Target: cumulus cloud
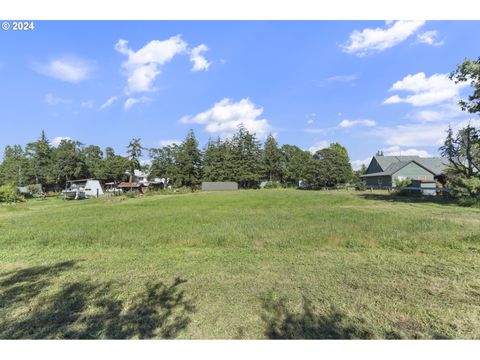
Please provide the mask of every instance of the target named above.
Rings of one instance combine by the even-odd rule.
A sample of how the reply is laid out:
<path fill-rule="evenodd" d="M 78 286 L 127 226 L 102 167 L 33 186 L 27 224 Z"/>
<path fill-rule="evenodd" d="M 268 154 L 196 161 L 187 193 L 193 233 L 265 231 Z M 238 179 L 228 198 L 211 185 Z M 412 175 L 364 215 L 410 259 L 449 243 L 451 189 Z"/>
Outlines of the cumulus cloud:
<path fill-rule="evenodd" d="M 36 71 L 42 74 L 59 80 L 76 84 L 89 78 L 91 78 L 94 70 L 93 63 L 89 61 L 76 57 L 69 56 L 69 57 L 56 58 L 51 60 L 45 64 L 35 63 L 34 68 Z"/>
<path fill-rule="evenodd" d="M 461 88 L 469 86 L 467 83 L 460 83 L 456 84 L 448 78 L 449 74 L 434 74 L 428 77 L 422 72 L 419 73 L 405 76 L 402 80 L 395 82 L 388 92 L 397 91 L 403 91 L 413 93 L 402 98 L 397 94 L 385 99 L 384 104 L 406 103 L 416 106 L 425 106 L 437 104 L 459 98 L 459 92 Z"/>
<path fill-rule="evenodd" d="M 419 43 L 423 43 L 434 46 L 441 46 L 445 43 L 442 41 L 437 41 L 438 31 L 434 30 L 430 30 L 432 31 L 426 31 L 421 33 L 417 35 L 417 42 Z"/>
<path fill-rule="evenodd" d="M 72 139 L 70 137 L 58 136 L 54 138 L 54 139 L 50 141 L 50 145 L 54 147 L 58 147 L 62 140 L 71 141 Z"/>
<path fill-rule="evenodd" d="M 171 61 L 175 55 L 186 52 L 187 48 L 187 43 L 181 39 L 180 34 L 163 41 L 157 40 L 153 40 L 140 49 L 135 51 L 128 47 L 128 40 L 120 39 L 115 45 L 115 50 L 129 58 L 121 65 L 128 78 L 127 85 L 125 90 L 127 94 L 138 92 L 153 91 L 153 83 L 155 79 L 161 72 L 160 67 L 165 64 Z"/>
<path fill-rule="evenodd" d="M 426 150 L 414 149 L 416 148 L 403 149 L 399 146 L 395 146 L 389 147 L 382 150 L 385 156 L 413 156 L 428 157 L 432 157 L 431 153 L 430 155 Z"/>
<path fill-rule="evenodd" d="M 447 121 L 442 123 L 419 123 L 400 125 L 389 127 L 377 128 L 369 133 L 373 136 L 377 136 L 382 138 L 386 145 L 392 146 L 411 147 L 437 147 L 443 144 L 449 124 Z M 451 124 L 454 132 L 470 124 L 475 127 L 480 126 L 480 119 L 465 119 Z"/>
<path fill-rule="evenodd" d="M 465 116 L 465 111 L 464 113 L 455 101 L 451 103 L 441 104 L 433 108 L 411 112 L 412 113 L 407 114 L 407 118 L 410 119 L 417 120 L 421 122 L 432 122 L 448 120 L 457 119 L 460 117 Z"/>
<path fill-rule="evenodd" d="M 362 126 L 371 127 L 376 125 L 376 122 L 373 120 L 364 119 L 356 120 L 352 120 L 344 119 L 339 123 L 339 127 L 344 128 L 349 128 L 355 126 Z"/>
<path fill-rule="evenodd" d="M 100 110 L 102 110 L 111 106 L 118 98 L 118 96 L 113 96 L 111 97 L 101 105 Z"/>
<path fill-rule="evenodd" d="M 202 54 L 203 53 L 207 51 L 208 51 L 208 47 L 204 44 L 202 44 L 192 49 L 190 53 L 190 61 L 193 62 L 193 66 L 192 71 L 200 71 L 204 70 L 204 71 L 208 70 L 210 64 Z"/>
<path fill-rule="evenodd" d="M 382 137 L 387 145 L 396 146 L 438 146 L 442 144 L 445 137 L 445 131 L 449 125 L 441 124 L 409 124 L 405 125 L 399 125 L 392 127 L 378 129 L 371 134 Z"/>
<path fill-rule="evenodd" d="M 425 24 L 425 21 L 396 21 L 394 22 L 387 22 L 385 28 L 367 28 L 360 31 L 356 30 L 351 33 L 348 42 L 342 46 L 342 50 L 347 53 L 356 55 L 360 57 L 370 54 L 380 52 L 399 44 L 411 36 Z"/>
<path fill-rule="evenodd" d="M 66 104 L 70 103 L 73 101 L 66 99 L 62 99 L 64 98 L 57 97 L 50 93 L 47 93 L 45 96 L 45 100 L 47 104 L 51 105 Z"/>
<path fill-rule="evenodd" d="M 308 148 L 308 151 L 312 154 L 314 154 L 319 150 L 330 147 L 331 141 L 325 140 L 320 140 L 322 141 L 317 141 L 315 144 Z"/>
<path fill-rule="evenodd" d="M 129 109 L 135 105 L 141 103 L 146 103 L 151 101 L 151 99 L 147 97 L 143 96 L 139 98 L 129 98 L 125 101 L 124 106 L 124 110 L 128 110 Z"/>
<path fill-rule="evenodd" d="M 243 99 L 238 102 L 234 102 L 227 98 L 215 103 L 212 108 L 193 116 L 184 116 L 179 121 L 184 124 L 193 123 L 204 125 L 206 133 L 213 133 L 228 137 L 237 131 L 239 124 L 243 124 L 248 131 L 254 133 L 260 138 L 265 138 L 272 128 L 266 119 L 259 118 L 262 114 L 264 109 L 256 105 L 247 98 Z"/>
<path fill-rule="evenodd" d="M 208 70 L 210 64 L 202 54 L 209 49 L 206 45 L 202 44 L 190 50 L 187 43 L 181 37 L 181 35 L 177 35 L 165 40 L 153 40 L 148 43 L 137 51 L 132 50 L 129 46 L 127 40 L 121 39 L 115 44 L 115 50 L 123 55 L 127 56 L 127 60 L 123 62 L 122 68 L 127 78 L 127 84 L 125 91 L 127 95 L 140 92 L 148 92 L 154 90 L 154 80 L 161 74 L 163 66 L 172 60 L 175 56 L 184 54 L 189 55 L 193 65 L 192 71 Z"/>

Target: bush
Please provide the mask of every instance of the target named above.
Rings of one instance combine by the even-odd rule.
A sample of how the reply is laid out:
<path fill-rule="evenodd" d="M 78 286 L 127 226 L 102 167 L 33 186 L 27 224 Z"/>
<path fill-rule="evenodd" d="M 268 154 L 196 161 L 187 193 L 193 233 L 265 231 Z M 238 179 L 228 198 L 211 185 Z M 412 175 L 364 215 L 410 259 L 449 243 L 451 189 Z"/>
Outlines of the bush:
<path fill-rule="evenodd" d="M 0 186 L 0 203 L 7 203 L 7 204 L 20 202 L 24 200 L 23 196 L 18 193 L 18 191 L 17 187 L 13 184 L 5 184 L 7 185 Z"/>
<path fill-rule="evenodd" d="M 480 208 L 480 199 L 477 199 L 469 197 L 466 197 L 458 199 L 458 204 L 459 206 L 468 207 L 476 207 Z"/>
<path fill-rule="evenodd" d="M 269 181 L 265 184 L 264 189 L 273 189 L 282 188 L 282 186 L 280 182 L 276 181 Z"/>
<path fill-rule="evenodd" d="M 401 180 L 397 179 L 395 182 L 395 187 L 400 188 L 404 188 L 410 186 L 412 182 L 410 178 L 408 178 Z"/>

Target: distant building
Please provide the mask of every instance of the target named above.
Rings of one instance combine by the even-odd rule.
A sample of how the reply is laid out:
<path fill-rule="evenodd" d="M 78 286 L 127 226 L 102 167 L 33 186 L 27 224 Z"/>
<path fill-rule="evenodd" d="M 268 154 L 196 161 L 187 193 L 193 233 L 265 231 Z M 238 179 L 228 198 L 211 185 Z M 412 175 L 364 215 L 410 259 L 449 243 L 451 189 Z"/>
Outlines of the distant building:
<path fill-rule="evenodd" d="M 202 182 L 202 191 L 223 191 L 238 190 L 238 183 L 236 182 Z"/>
<path fill-rule="evenodd" d="M 443 175 L 446 169 L 449 165 L 448 159 L 438 157 L 424 158 L 417 156 L 374 156 L 369 165 L 366 174 L 361 176 L 365 180 L 367 188 L 374 188 L 378 189 L 395 187 L 395 183 L 408 178 L 412 180 L 422 180 L 429 181 L 438 180 L 443 181 Z"/>

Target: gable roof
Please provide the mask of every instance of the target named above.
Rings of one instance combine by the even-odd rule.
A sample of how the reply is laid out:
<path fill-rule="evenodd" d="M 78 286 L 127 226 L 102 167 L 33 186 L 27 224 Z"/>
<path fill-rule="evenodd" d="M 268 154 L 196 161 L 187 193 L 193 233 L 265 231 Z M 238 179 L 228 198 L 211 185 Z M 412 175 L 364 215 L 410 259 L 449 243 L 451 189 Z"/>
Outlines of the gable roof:
<path fill-rule="evenodd" d="M 418 156 L 374 156 L 374 158 L 382 169 L 384 171 L 372 173 L 367 173 L 361 177 L 380 176 L 390 176 L 394 174 L 400 170 L 407 165 L 413 162 L 422 167 L 436 176 L 442 174 L 446 168 L 449 164 L 448 159 L 444 158 L 422 158 Z"/>
<path fill-rule="evenodd" d="M 374 156 L 374 158 L 380 166 L 384 172 L 385 171 L 394 163 L 401 162 L 408 162 L 412 160 L 415 160 L 421 157 L 417 156 Z"/>

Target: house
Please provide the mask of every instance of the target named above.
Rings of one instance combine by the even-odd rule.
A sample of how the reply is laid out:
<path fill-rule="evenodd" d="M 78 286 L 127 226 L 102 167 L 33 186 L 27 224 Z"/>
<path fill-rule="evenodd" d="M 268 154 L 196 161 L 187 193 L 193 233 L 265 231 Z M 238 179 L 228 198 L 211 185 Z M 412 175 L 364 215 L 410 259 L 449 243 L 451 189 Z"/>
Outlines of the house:
<path fill-rule="evenodd" d="M 365 174 L 361 176 L 365 181 L 367 188 L 374 188 L 378 189 L 395 187 L 396 182 L 404 180 L 408 178 L 412 180 L 422 180 L 429 181 L 438 180 L 442 182 L 445 169 L 449 166 L 449 161 L 445 158 L 424 158 L 417 156 L 374 156 L 369 165 Z"/>
<path fill-rule="evenodd" d="M 139 170 L 134 170 L 134 174 L 132 178 L 132 182 L 138 183 L 142 184 L 142 186 L 155 188 L 160 189 L 166 188 L 169 184 L 169 179 L 161 178 L 154 178 L 153 180 L 149 180 L 150 176 L 150 173 L 141 171 Z"/>
<path fill-rule="evenodd" d="M 81 179 L 77 180 L 67 181 L 67 189 L 74 188 L 79 188 L 84 192 L 87 197 L 96 197 L 103 196 L 104 194 L 103 188 L 99 180 L 93 179 Z"/>

